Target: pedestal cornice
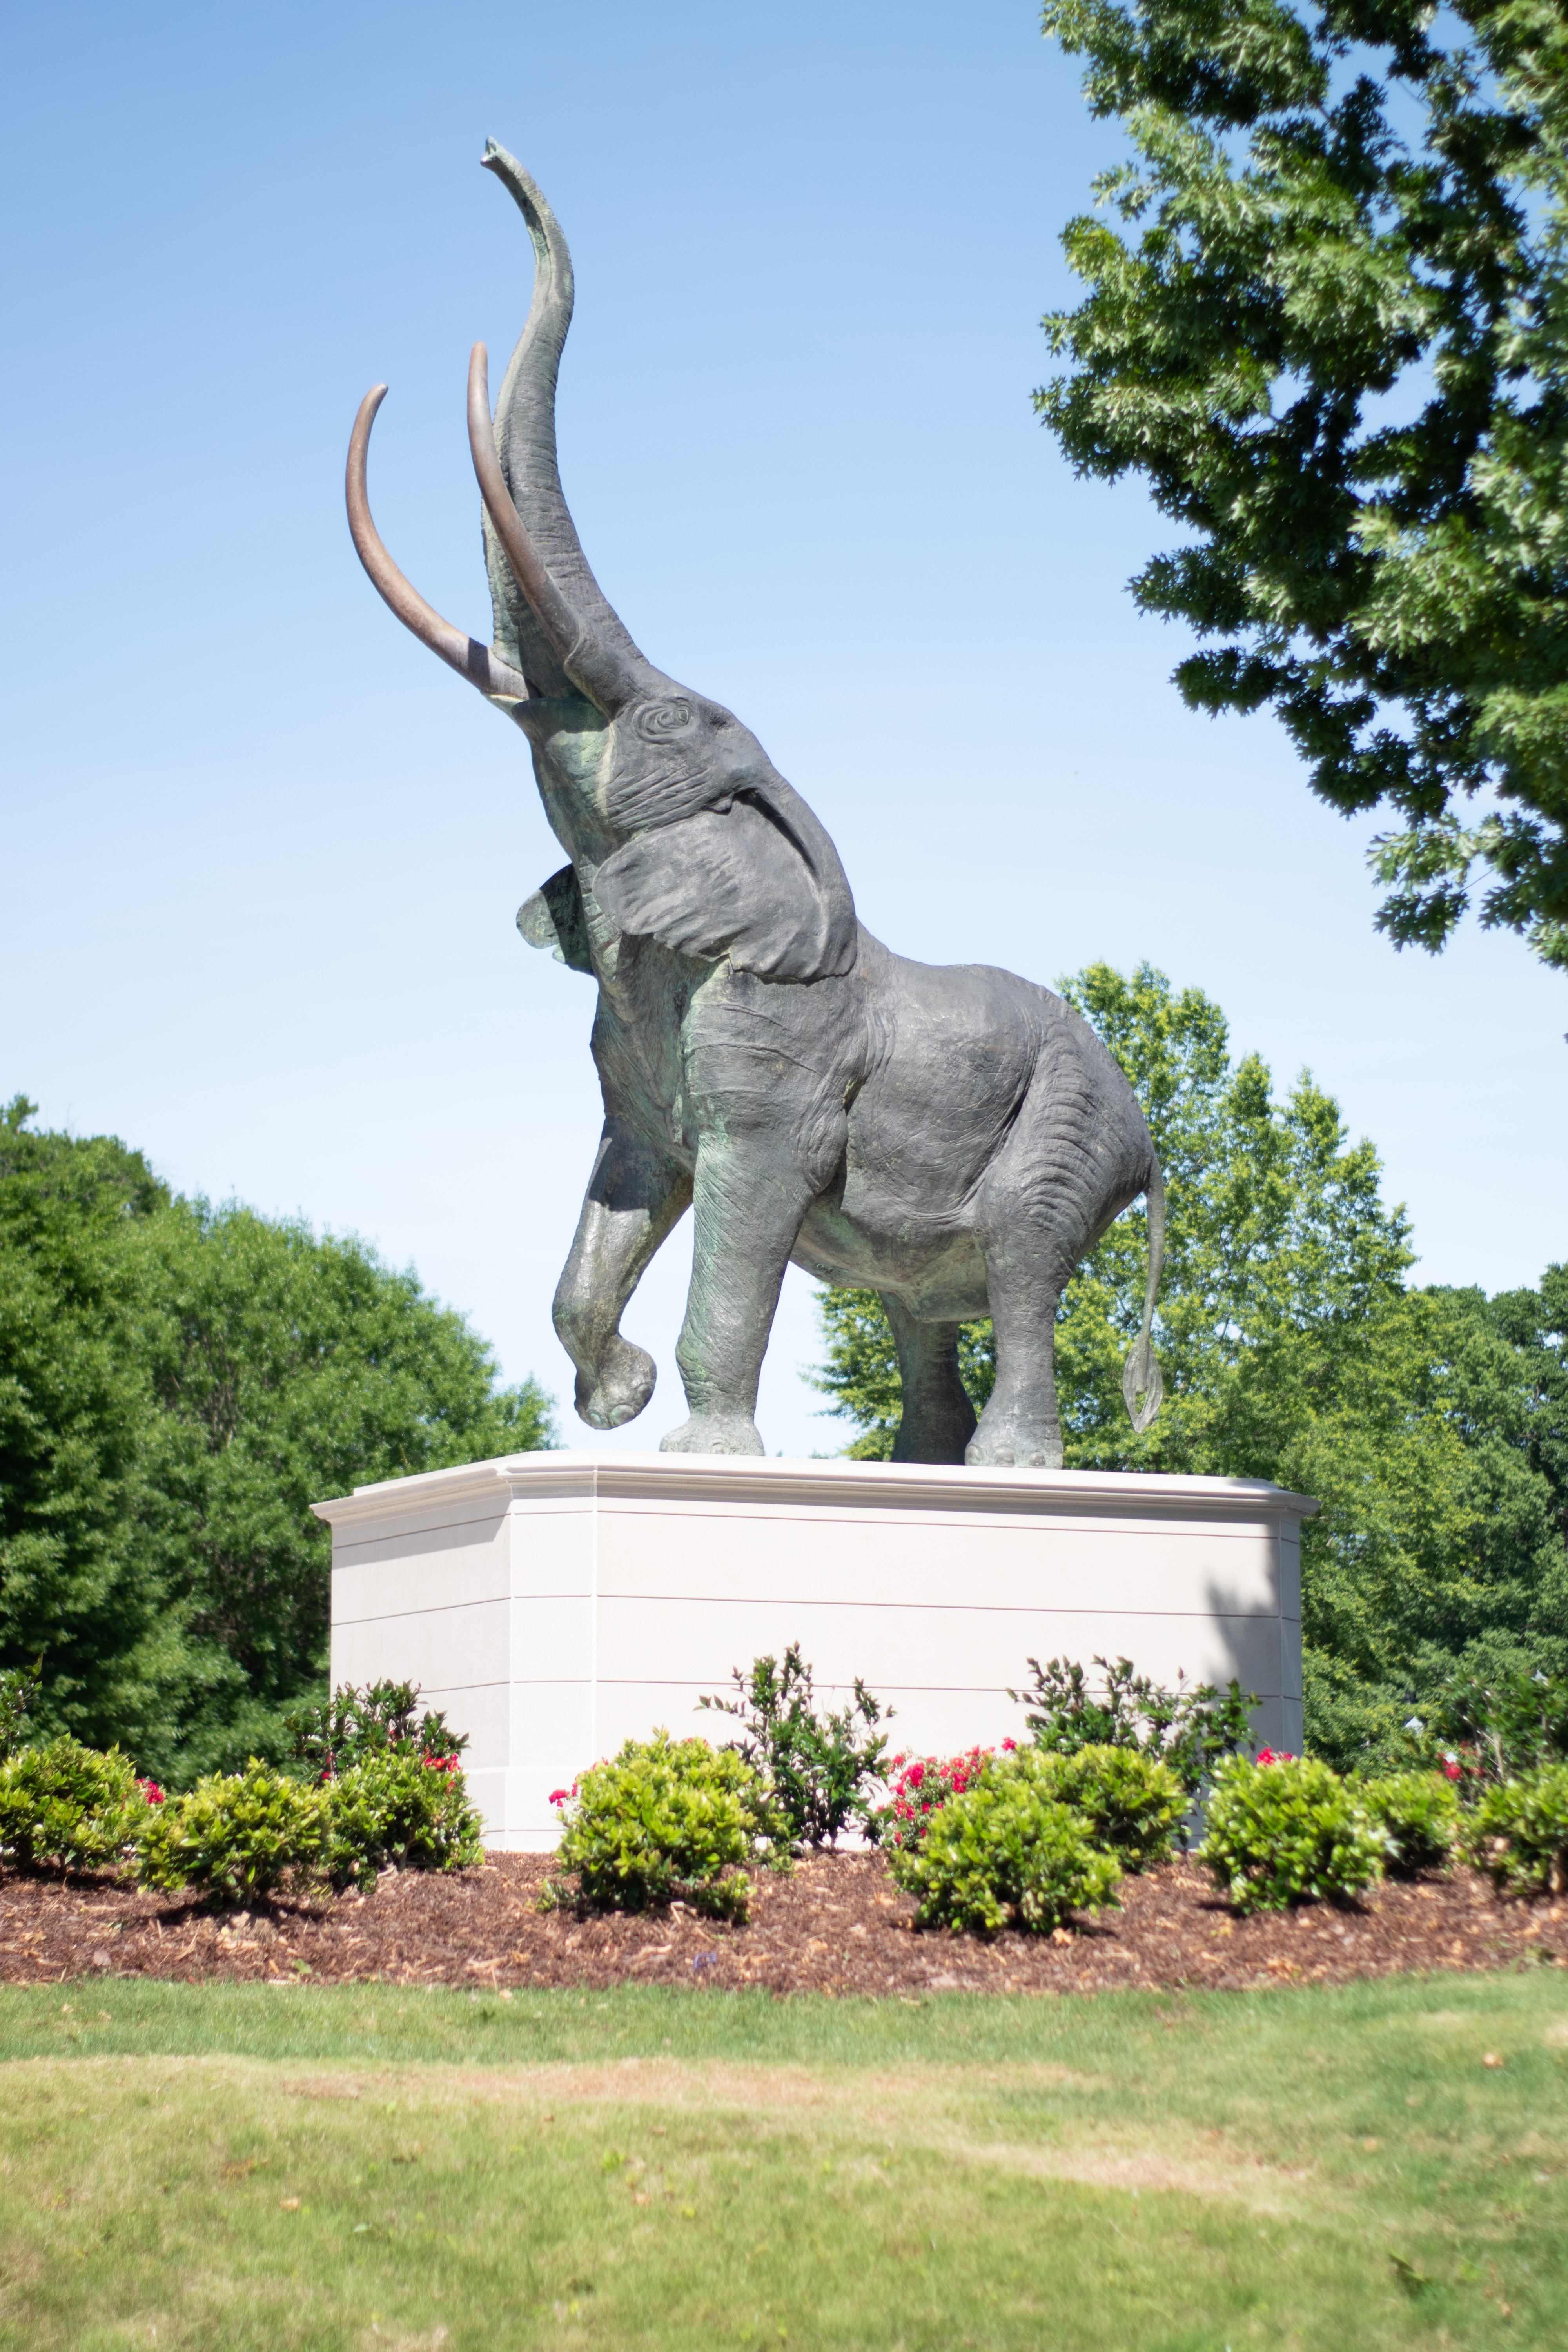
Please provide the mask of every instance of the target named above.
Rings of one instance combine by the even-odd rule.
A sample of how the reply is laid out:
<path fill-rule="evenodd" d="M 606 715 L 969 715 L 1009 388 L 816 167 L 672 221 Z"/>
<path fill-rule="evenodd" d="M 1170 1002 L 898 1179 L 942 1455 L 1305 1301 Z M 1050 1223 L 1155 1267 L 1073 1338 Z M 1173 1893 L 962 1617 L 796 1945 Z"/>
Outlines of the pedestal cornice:
<path fill-rule="evenodd" d="M 355 1487 L 352 1496 L 314 1503 L 313 1513 L 337 1529 L 443 1502 L 477 1503 L 503 1490 L 508 1501 L 660 1503 L 941 1512 L 984 1516 L 1170 1515 L 1250 1521 L 1281 1513 L 1300 1518 L 1317 1512 L 1316 1501 L 1263 1481 L 1223 1477 L 822 1460 L 560 1450 L 520 1454 Z"/>

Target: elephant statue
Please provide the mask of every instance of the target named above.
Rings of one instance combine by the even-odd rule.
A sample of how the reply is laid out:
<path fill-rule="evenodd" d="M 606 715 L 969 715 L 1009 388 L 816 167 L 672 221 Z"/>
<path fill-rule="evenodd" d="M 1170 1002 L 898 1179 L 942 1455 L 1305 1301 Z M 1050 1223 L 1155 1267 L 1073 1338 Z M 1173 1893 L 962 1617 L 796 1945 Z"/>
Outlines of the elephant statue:
<path fill-rule="evenodd" d="M 367 394 L 353 428 L 346 477 L 350 525 L 363 567 L 395 614 L 523 730 L 548 818 L 569 859 L 520 909 L 521 934 L 598 983 L 593 1042 L 605 1116 L 574 1239 L 554 1298 L 554 1326 L 576 1369 L 576 1412 L 601 1431 L 633 1420 L 652 1396 L 656 1366 L 618 1328 L 639 1276 L 689 1202 L 694 1208 L 694 1267 L 677 1355 L 689 1417 L 661 1441 L 664 1450 L 741 1455 L 763 1452 L 754 1416 L 759 1375 L 786 1265 L 880 1294 L 897 1346 L 903 1401 L 895 1461 L 1058 1467 L 1063 1456 L 1053 1365 L 1054 1327 L 1064 1284 L 1103 1231 L 1142 1192 L 1148 1201 L 1150 1259 L 1142 1327 L 1126 1360 L 1122 1390 L 1136 1431 L 1153 1420 L 1163 1386 L 1150 1336 L 1164 1241 L 1163 1178 L 1144 1117 L 1119 1066 L 1079 1014 L 1046 988 L 984 965 L 934 967 L 896 956 L 858 925 L 849 884 L 826 830 L 733 713 L 655 668 L 634 642 L 589 570 L 560 486 L 553 421 L 557 369 L 574 300 L 568 246 L 541 192 L 514 159 L 490 142 L 482 159 L 521 208 L 536 254 L 532 302 L 491 417 L 483 346 L 471 355 L 468 414 L 496 626 L 490 646 L 466 637 L 426 604 L 389 558 L 372 520 L 365 485 L 369 436 L 386 385 Z M 978 1423 L 957 1370 L 960 1323 L 989 1314 L 996 1335 L 995 1386 Z"/>

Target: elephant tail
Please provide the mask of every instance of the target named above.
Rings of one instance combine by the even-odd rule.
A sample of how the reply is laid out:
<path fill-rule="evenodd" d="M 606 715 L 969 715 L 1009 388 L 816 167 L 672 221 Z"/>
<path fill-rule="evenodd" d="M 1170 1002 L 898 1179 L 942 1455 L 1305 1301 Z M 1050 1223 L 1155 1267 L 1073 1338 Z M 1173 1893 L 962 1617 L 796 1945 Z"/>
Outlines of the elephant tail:
<path fill-rule="evenodd" d="M 1145 1301 L 1140 1334 L 1125 1360 L 1122 1381 L 1123 1396 L 1135 1435 L 1143 1433 L 1153 1422 L 1163 1400 L 1163 1375 L 1151 1339 L 1152 1318 L 1162 1276 L 1165 1233 L 1165 1199 L 1163 1174 L 1156 1158 L 1152 1160 L 1151 1176 L 1144 1189 L 1147 1206 L 1148 1268 Z"/>

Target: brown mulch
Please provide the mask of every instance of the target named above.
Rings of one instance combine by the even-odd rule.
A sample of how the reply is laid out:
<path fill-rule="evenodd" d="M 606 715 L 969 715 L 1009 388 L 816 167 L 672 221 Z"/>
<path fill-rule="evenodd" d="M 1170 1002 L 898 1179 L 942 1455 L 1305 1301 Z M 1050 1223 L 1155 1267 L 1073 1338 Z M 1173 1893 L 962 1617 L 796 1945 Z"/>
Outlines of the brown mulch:
<path fill-rule="evenodd" d="M 1529 1962 L 1568 1966 L 1568 1902 L 1502 1900 L 1474 1873 L 1382 1886 L 1362 1906 L 1306 1905 L 1293 1914 L 1236 1918 L 1198 1868 L 1181 1861 L 1121 1884 L 1122 1907 L 1047 1937 L 1008 1933 L 991 1940 L 913 1929 L 910 1903 L 893 1886 L 881 1855 L 857 1852 L 810 1857 L 787 1875 L 757 1873 L 750 1924 L 721 1927 L 684 1910 L 592 1919 L 535 1907 L 549 1858 L 503 1854 L 456 1877 L 388 1872 L 371 1895 L 276 1902 L 235 1916 L 104 1883 L 0 1875 L 0 1983 L 50 1983 L 92 1974 L 190 1981 L 290 1980 L 600 1989 L 628 1982 L 873 1995 L 950 1990 L 1062 1992 L 1121 1986 L 1243 1988 L 1290 1982 L 1338 1982 L 1401 1971 L 1489 1969 Z"/>

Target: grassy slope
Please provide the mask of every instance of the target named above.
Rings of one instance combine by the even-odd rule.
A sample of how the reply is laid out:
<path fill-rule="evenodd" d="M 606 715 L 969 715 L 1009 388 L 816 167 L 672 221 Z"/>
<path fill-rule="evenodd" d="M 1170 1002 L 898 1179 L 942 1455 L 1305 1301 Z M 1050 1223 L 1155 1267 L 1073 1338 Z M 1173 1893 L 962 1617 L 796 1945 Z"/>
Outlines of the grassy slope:
<path fill-rule="evenodd" d="M 1547 1971 L 1249 1995 L 858 2003 L 659 1992 L 497 1998 L 371 1989 L 193 1988 L 127 1982 L 0 1992 L 0 2343 L 26 2347 L 423 2347 L 769 2346 L 1221 2352 L 1221 2347 L 1560 2347 L 1568 2337 L 1568 1984 Z"/>

